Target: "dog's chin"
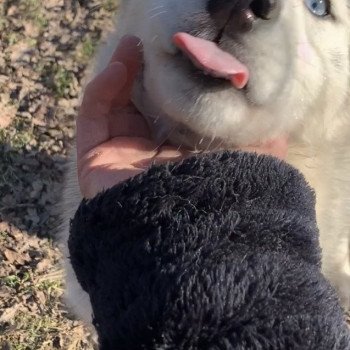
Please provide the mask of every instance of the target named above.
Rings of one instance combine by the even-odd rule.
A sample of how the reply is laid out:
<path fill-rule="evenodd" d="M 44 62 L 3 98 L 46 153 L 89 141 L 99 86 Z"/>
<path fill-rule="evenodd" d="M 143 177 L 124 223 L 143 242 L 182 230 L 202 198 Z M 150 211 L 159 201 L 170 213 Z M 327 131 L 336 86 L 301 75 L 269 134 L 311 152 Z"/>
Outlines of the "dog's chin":
<path fill-rule="evenodd" d="M 213 99 L 207 95 L 213 95 L 213 82 L 208 82 L 211 84 L 210 93 L 204 93 L 203 91 L 197 95 L 197 103 L 193 104 L 192 99 L 186 100 L 182 99 L 182 105 L 172 109 L 170 114 L 168 111 L 160 117 L 153 118 L 150 123 L 156 142 L 160 144 L 166 141 L 170 141 L 175 146 L 185 146 L 188 148 L 201 151 L 213 151 L 225 149 L 235 149 L 239 147 L 262 143 L 275 138 L 282 134 L 285 134 L 285 127 L 275 118 L 271 118 L 271 114 L 265 111 L 261 108 L 257 108 L 254 102 L 249 102 L 248 91 L 232 91 L 232 88 L 223 87 L 219 82 L 214 83 L 217 90 Z M 190 110 L 190 114 L 184 114 L 184 110 Z M 193 94 L 196 94 L 198 86 L 194 89 Z M 160 116 L 157 114 L 150 113 L 147 115 L 155 115 Z M 229 99 L 234 101 L 228 104 Z"/>
<path fill-rule="evenodd" d="M 185 77 L 180 87 L 174 83 L 169 90 L 164 89 L 162 100 L 159 104 L 165 107 L 160 113 L 164 113 L 161 118 L 157 118 L 153 126 L 156 131 L 158 141 L 168 139 L 175 145 L 184 145 L 191 148 L 202 150 L 232 149 L 242 146 L 264 142 L 277 137 L 287 129 L 286 121 L 272 118 L 271 105 L 267 106 L 262 102 L 258 91 L 262 90 L 250 84 L 239 90 L 234 88 L 229 82 L 223 79 L 214 78 L 185 64 L 177 67 L 183 71 L 176 75 Z M 147 113 L 159 116 L 159 113 Z M 170 83 L 172 77 L 168 77 Z M 176 102 L 181 99 L 181 103 Z"/>

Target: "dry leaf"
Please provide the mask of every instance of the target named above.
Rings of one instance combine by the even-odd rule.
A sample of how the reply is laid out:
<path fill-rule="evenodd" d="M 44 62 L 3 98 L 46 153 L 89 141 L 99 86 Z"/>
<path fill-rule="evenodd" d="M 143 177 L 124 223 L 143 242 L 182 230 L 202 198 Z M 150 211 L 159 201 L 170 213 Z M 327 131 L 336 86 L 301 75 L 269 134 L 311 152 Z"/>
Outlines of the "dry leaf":
<path fill-rule="evenodd" d="M 47 300 L 46 297 L 45 293 L 44 292 L 39 290 L 40 291 L 36 291 L 36 296 L 41 305 L 45 305 Z"/>
<path fill-rule="evenodd" d="M 16 263 L 20 265 L 23 265 L 31 260 L 28 254 L 26 253 L 18 253 L 15 251 L 11 249 L 5 248 L 3 252 L 3 254 L 7 260 L 10 264 Z"/>
<path fill-rule="evenodd" d="M 1 93 L 0 96 L 0 112 L 1 110 L 0 119 L 0 129 L 8 127 L 11 123 L 15 117 L 17 112 L 17 108 L 13 103 L 13 102 L 10 97 L 9 93 Z"/>
<path fill-rule="evenodd" d="M 14 317 L 16 313 L 20 307 L 19 303 L 14 305 L 6 309 L 5 310 L 0 317 L 0 322 L 7 322 L 14 318 Z"/>
<path fill-rule="evenodd" d="M 46 271 L 52 264 L 51 263 L 48 259 L 45 258 L 43 259 L 37 264 L 36 268 L 36 272 L 39 273 Z"/>

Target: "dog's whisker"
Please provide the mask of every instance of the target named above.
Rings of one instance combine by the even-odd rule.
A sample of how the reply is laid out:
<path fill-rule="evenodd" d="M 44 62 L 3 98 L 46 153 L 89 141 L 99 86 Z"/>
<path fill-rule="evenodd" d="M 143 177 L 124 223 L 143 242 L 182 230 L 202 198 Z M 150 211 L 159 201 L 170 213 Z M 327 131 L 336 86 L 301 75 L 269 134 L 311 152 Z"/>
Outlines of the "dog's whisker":
<path fill-rule="evenodd" d="M 160 6 L 156 6 L 152 8 L 147 11 L 147 15 L 152 15 L 153 12 L 158 11 L 164 9 L 164 5 L 158 5 Z"/>
<path fill-rule="evenodd" d="M 161 11 L 163 12 L 159 12 L 155 14 L 154 13 L 151 17 L 150 15 L 150 19 L 153 19 L 163 14 L 167 13 L 167 11 Z"/>

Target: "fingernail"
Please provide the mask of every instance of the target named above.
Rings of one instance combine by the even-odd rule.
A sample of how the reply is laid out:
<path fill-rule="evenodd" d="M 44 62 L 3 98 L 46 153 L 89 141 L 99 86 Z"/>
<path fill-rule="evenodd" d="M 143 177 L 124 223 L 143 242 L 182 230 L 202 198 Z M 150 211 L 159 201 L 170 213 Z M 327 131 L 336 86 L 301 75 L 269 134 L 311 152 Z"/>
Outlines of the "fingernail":
<path fill-rule="evenodd" d="M 141 39 L 139 37 L 132 35 L 124 35 L 121 39 L 119 45 L 127 45 L 125 44 L 132 46 L 143 47 Z"/>

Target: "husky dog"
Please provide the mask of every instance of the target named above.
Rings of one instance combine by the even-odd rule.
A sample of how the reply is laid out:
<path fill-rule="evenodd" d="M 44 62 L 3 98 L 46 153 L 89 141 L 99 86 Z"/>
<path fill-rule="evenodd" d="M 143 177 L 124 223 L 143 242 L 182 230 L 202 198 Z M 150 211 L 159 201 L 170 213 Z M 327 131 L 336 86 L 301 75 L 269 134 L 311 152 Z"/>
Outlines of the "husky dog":
<path fill-rule="evenodd" d="M 136 35 L 142 40 L 144 48 L 144 66 L 135 85 L 133 100 L 138 109 L 153 122 L 156 137 L 202 150 L 227 149 L 269 141 L 281 135 L 288 135 L 289 143 L 288 161 L 300 170 L 316 191 L 318 224 L 323 255 L 323 271 L 337 289 L 345 308 L 349 308 L 350 282 L 349 249 L 350 227 L 350 113 L 349 109 L 350 33 L 350 12 L 348 0 L 125 0 L 120 4 L 116 28 L 98 56 L 97 66 L 101 68 L 105 66 L 120 37 L 126 34 Z M 78 315 L 91 322 L 91 309 L 88 297 L 76 281 L 73 270 L 67 263 L 67 293 Z M 81 199 L 73 163 L 66 188 L 65 207 L 71 210 L 65 214 L 67 219 L 72 217 Z M 64 230 L 64 239 L 68 237 L 68 225 Z"/>

